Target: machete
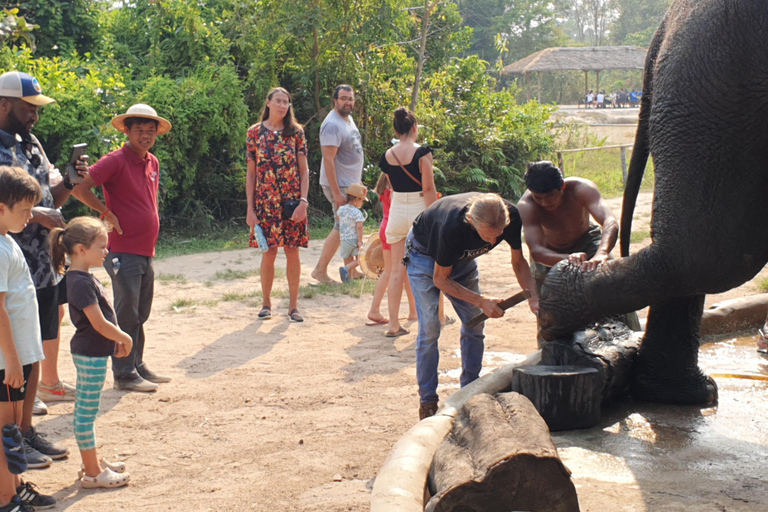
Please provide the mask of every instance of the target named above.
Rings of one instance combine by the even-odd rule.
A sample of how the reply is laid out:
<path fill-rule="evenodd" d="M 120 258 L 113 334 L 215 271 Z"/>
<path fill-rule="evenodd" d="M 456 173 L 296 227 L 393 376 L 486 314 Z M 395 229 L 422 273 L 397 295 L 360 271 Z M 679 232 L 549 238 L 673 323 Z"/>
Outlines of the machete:
<path fill-rule="evenodd" d="M 524 301 L 530 297 L 531 293 L 527 291 L 522 291 L 502 301 L 498 305 L 502 310 L 506 310 Z M 474 328 L 482 322 L 489 318 L 485 313 L 477 315 L 471 319 L 465 324 L 467 328 Z"/>

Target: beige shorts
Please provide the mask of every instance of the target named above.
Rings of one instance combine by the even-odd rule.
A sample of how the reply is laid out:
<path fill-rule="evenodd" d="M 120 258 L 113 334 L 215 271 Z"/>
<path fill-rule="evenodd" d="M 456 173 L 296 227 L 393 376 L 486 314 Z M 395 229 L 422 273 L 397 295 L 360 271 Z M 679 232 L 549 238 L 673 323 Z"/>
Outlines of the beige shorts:
<path fill-rule="evenodd" d="M 422 192 L 411 192 L 405 193 L 393 192 L 389 216 L 385 234 L 388 244 L 394 244 L 404 239 L 408 234 L 417 216 L 426 209 L 426 203 Z"/>

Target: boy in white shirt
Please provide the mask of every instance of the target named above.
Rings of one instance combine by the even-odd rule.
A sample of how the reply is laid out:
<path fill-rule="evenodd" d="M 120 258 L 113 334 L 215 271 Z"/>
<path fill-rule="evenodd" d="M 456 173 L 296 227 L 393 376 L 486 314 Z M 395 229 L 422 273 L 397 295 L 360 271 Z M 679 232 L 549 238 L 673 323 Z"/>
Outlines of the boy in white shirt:
<path fill-rule="evenodd" d="M 10 403 L 12 407 L 0 406 L 0 427 L 10 424 L 18 424 L 21 420 L 27 381 L 32 370 L 32 364 L 44 359 L 35 287 L 25 258 L 20 247 L 8 234 L 21 232 L 32 217 L 32 208 L 42 199 L 42 190 L 37 180 L 20 168 L 0 165 L 0 381 L 0 402 Z M 23 510 L 32 505 L 42 508 L 53 507 L 57 501 L 53 498 L 39 494 L 31 483 L 24 484 L 17 472 L 23 469 L 18 459 L 11 459 L 11 466 L 17 470 L 11 473 L 5 452 L 0 449 L 0 512 Z M 19 447 L 23 456 L 23 448 Z"/>
<path fill-rule="evenodd" d="M 340 252 L 345 264 L 339 270 L 341 280 L 345 283 L 350 281 L 350 271 L 359 265 L 358 253 L 362 246 L 363 234 L 363 224 L 367 216 L 359 209 L 367 198 L 367 188 L 361 184 L 352 184 L 347 189 L 347 203 L 337 209 L 337 213 L 339 220 L 339 228 L 341 244 Z"/>

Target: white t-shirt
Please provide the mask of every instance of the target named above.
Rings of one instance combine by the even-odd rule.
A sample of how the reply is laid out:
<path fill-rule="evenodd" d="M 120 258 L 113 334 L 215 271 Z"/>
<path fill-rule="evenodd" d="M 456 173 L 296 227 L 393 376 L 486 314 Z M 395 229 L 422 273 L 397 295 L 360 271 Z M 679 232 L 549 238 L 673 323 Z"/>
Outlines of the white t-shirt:
<path fill-rule="evenodd" d="M 356 223 L 365 221 L 365 215 L 357 208 L 349 204 L 346 204 L 338 208 L 337 213 L 339 220 L 339 224 L 340 240 L 358 244 L 358 235 Z"/>
<path fill-rule="evenodd" d="M 5 293 L 5 307 L 10 318 L 13 336 L 16 347 L 22 366 L 39 361 L 44 358 L 35 287 L 32 280 L 29 269 L 21 249 L 9 235 L 0 235 L 0 293 Z M 6 369 L 6 361 L 5 356 L 0 349 L 0 369 Z"/>

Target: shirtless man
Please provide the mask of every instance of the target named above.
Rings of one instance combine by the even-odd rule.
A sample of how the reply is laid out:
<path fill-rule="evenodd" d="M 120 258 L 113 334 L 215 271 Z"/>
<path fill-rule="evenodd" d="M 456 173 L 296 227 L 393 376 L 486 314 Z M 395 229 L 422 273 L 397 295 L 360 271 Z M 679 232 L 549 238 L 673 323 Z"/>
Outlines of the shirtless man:
<path fill-rule="evenodd" d="M 539 292 L 549 270 L 560 261 L 568 259 L 571 264 L 580 265 L 582 272 L 591 272 L 610 258 L 610 253 L 618 240 L 619 224 L 594 183 L 586 179 L 575 177 L 564 179 L 561 170 L 548 161 L 529 163 L 525 178 L 527 189 L 518 203 L 518 209 L 522 218 L 525 238 L 533 260 L 532 271 Z M 634 312 L 622 320 L 632 329 L 639 330 L 639 323 Z M 591 216 L 597 224 L 591 223 Z"/>

